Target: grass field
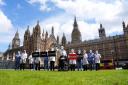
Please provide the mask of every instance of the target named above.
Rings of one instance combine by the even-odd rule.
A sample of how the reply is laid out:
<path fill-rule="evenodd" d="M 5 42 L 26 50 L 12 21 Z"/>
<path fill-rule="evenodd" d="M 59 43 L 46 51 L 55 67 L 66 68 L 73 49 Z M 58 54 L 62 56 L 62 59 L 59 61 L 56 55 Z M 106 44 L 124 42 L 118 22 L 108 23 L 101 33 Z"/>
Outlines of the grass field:
<path fill-rule="evenodd" d="M 30 70 L 22 71 L 6 70 L 0 70 L 0 85 L 128 85 L 128 70 L 109 70 L 93 71 L 77 71 L 73 72 L 69 71 L 65 72 L 51 71 L 28 71 Z"/>

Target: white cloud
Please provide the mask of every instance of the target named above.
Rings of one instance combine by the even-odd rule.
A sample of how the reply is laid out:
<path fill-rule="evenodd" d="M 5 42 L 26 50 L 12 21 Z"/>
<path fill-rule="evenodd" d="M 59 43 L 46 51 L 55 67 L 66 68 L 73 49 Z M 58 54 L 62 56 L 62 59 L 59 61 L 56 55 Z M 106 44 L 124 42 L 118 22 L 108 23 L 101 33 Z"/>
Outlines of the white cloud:
<path fill-rule="evenodd" d="M 97 37 L 98 37 L 98 31 L 99 25 L 101 22 L 106 30 L 107 37 L 108 36 L 112 35 L 116 35 L 115 33 L 119 34 L 123 33 L 122 27 L 122 23 L 123 19 L 125 22 L 128 18 L 128 14 L 127 16 L 128 10 L 125 8 L 128 8 L 128 1 L 126 0 L 28 0 L 32 3 L 40 3 L 40 7 L 43 6 L 48 7 L 47 2 L 52 2 L 57 7 L 64 10 L 65 12 L 59 15 L 54 16 L 54 14 L 52 18 L 49 18 L 45 21 L 44 21 L 43 20 L 43 26 L 47 27 L 48 24 L 48 26 L 53 25 L 57 25 L 58 28 L 55 29 L 57 29 L 56 32 L 59 28 L 59 31 L 62 31 L 57 33 L 63 34 L 61 33 L 64 32 L 69 36 L 70 34 L 67 33 L 71 33 L 72 29 L 73 19 L 71 16 L 75 16 L 75 14 L 78 18 L 79 28 L 82 33 L 82 36 L 83 40 L 88 39 L 93 39 Z M 93 19 L 95 23 L 89 23 L 86 21 Z M 51 8 L 50 8 L 51 10 L 53 9 Z M 45 22 L 47 22 L 48 23 L 44 23 Z M 71 39 L 69 37 L 67 38 Z M 59 17 L 62 16 L 64 17 Z M 68 18 L 66 17 L 69 16 Z M 59 18 L 61 19 L 58 19 Z"/>
<path fill-rule="evenodd" d="M 5 44 L 8 45 L 11 41 L 14 35 L 14 31 L 13 26 L 10 19 L 8 19 L 8 18 L 0 9 L 0 48 L 2 46 L 3 47 L 3 45 L 5 45 Z M 0 49 L 1 52 L 2 50 L 2 53 L 5 49 L 6 48 L 1 48 Z M 8 46 L 6 46 L 4 46 L 6 47 Z M 4 49 L 4 50 L 3 51 L 3 49 Z"/>
<path fill-rule="evenodd" d="M 48 7 L 47 2 L 50 0 L 28 0 L 28 3 L 32 4 L 36 4 L 34 3 L 39 4 L 40 4 L 40 8 L 38 8 L 42 11 L 51 11 L 51 8 Z"/>
<path fill-rule="evenodd" d="M 8 31 L 13 27 L 10 19 L 8 19 L 6 15 L 0 10 L 0 20 L 1 18 L 0 23 L 0 32 L 7 32 Z"/>
<path fill-rule="evenodd" d="M 4 5 L 6 4 L 2 1 L 4 0 L 0 0 L 0 5 Z"/>

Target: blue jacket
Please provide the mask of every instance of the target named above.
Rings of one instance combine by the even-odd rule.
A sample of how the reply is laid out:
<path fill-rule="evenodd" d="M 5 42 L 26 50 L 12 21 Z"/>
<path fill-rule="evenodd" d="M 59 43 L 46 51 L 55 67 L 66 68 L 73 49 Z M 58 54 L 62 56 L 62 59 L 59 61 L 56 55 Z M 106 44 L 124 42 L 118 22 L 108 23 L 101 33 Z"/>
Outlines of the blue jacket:
<path fill-rule="evenodd" d="M 95 56 L 94 53 L 90 53 L 88 54 L 88 58 L 87 58 L 89 63 L 93 63 L 94 61 Z"/>
<path fill-rule="evenodd" d="M 17 64 L 20 63 L 21 55 L 16 55 L 15 60 Z"/>

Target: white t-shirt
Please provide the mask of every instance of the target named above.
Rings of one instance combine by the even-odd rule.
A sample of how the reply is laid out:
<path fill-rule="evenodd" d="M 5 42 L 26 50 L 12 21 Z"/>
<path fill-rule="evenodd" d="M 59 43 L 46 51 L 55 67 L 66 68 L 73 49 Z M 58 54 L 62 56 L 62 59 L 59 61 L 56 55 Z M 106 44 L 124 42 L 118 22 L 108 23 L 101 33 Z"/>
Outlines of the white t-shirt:
<path fill-rule="evenodd" d="M 51 57 L 48 59 L 51 61 L 55 61 L 55 56 Z"/>
<path fill-rule="evenodd" d="M 86 52 L 83 57 L 83 65 L 89 64 L 88 63 L 88 58 L 87 60 L 88 56 Z"/>
<path fill-rule="evenodd" d="M 99 54 L 95 54 L 95 63 L 100 63 L 100 61 L 101 55 Z"/>
<path fill-rule="evenodd" d="M 34 60 L 33 59 L 31 54 L 29 57 L 29 64 L 32 64 Z"/>
<path fill-rule="evenodd" d="M 39 63 L 41 61 L 40 57 L 36 57 L 35 59 L 35 63 Z"/>
<path fill-rule="evenodd" d="M 23 53 L 20 60 L 20 63 L 26 63 L 27 53 Z"/>
<path fill-rule="evenodd" d="M 67 54 L 65 50 L 60 50 L 61 57 L 63 54 L 63 56 L 67 56 Z"/>

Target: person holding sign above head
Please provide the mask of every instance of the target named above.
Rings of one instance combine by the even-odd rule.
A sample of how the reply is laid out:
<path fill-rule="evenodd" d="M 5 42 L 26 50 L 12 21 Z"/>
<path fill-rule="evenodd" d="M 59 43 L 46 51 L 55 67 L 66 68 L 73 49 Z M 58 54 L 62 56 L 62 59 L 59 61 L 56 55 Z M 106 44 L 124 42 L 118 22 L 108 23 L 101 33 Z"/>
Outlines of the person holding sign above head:
<path fill-rule="evenodd" d="M 35 62 L 34 60 L 35 64 L 35 70 L 40 70 L 40 60 L 41 62 L 40 57 L 40 52 L 39 54 L 40 50 L 39 48 L 37 51 L 36 49 L 37 56 L 35 58 Z"/>
<path fill-rule="evenodd" d="M 46 52 L 44 56 L 44 70 L 49 70 L 49 65 L 48 64 L 49 60 L 48 55 L 48 50 L 46 50 Z"/>
<path fill-rule="evenodd" d="M 71 54 L 70 52 L 68 56 L 70 67 L 70 69 L 71 71 L 75 71 L 76 62 L 77 58 L 77 55 L 74 51 L 74 49 L 71 49 Z"/>
<path fill-rule="evenodd" d="M 49 57 L 50 63 L 50 70 L 53 71 L 54 71 L 55 65 L 55 55 L 51 53 L 55 51 L 54 48 L 52 48 L 50 53 L 48 53 L 48 54 L 50 58 Z"/>

